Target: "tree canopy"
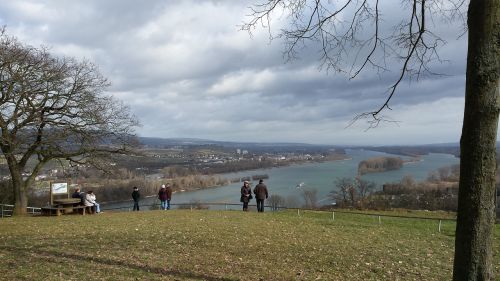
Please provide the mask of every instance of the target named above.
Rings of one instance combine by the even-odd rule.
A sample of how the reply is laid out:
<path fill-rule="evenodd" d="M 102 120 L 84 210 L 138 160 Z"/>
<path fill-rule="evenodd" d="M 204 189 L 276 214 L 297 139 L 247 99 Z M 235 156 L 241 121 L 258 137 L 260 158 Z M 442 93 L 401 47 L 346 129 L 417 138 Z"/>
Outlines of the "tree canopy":
<path fill-rule="evenodd" d="M 131 113 L 128 107 L 105 92 L 110 83 L 99 71 L 97 66 L 88 61 L 79 61 L 73 58 L 52 56 L 46 47 L 35 47 L 22 43 L 17 38 L 7 35 L 3 29 L 0 35 L 0 148 L 8 164 L 14 189 L 15 203 L 15 213 L 23 213 L 26 206 L 26 191 L 46 163 L 52 160 L 63 159 L 75 164 L 89 164 L 102 167 L 102 160 L 113 153 L 128 153 L 135 142 L 134 127 L 138 125 L 138 121 Z M 29 176 L 20 175 L 27 172 Z"/>

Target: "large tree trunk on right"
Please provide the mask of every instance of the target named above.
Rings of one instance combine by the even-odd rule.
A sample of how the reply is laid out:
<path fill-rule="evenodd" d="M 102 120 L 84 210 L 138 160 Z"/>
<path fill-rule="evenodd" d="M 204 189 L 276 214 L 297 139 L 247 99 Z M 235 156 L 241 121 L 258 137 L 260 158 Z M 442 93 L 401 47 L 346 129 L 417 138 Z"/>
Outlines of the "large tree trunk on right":
<path fill-rule="evenodd" d="M 497 132 L 500 109 L 500 0 L 470 0 L 468 15 L 468 26 L 469 32 L 464 120 L 461 141 L 459 197 L 456 233 L 453 280 L 457 281 L 462 280 L 472 281 L 483 280 L 494 280 L 492 247 L 495 216 L 495 190 L 496 146 Z"/>

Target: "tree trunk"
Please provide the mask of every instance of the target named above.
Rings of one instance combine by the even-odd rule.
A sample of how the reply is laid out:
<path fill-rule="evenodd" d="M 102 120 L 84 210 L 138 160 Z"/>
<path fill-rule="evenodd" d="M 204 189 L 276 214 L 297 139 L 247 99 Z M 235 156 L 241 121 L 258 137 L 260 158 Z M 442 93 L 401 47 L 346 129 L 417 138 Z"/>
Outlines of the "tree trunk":
<path fill-rule="evenodd" d="M 27 195 L 26 185 L 22 178 L 22 170 L 14 164 L 9 163 L 9 167 L 11 176 L 14 198 L 14 206 L 13 215 L 16 216 L 23 215 L 27 215 L 28 198 Z M 8 162 L 9 160 L 8 156 L 7 158 Z"/>
<path fill-rule="evenodd" d="M 14 202 L 14 208 L 13 215 L 18 216 L 23 215 L 27 215 L 28 199 L 25 185 L 24 185 L 23 181 L 17 182 L 13 181 L 14 197 L 15 201 Z"/>
<path fill-rule="evenodd" d="M 493 268 L 492 239 L 495 216 L 495 181 L 496 159 L 496 144 L 500 104 L 500 0 L 470 0 L 468 15 L 468 26 L 469 32 L 467 66 L 465 106 L 461 143 L 459 195 L 455 247 L 455 254 L 453 280 L 494 280 Z"/>

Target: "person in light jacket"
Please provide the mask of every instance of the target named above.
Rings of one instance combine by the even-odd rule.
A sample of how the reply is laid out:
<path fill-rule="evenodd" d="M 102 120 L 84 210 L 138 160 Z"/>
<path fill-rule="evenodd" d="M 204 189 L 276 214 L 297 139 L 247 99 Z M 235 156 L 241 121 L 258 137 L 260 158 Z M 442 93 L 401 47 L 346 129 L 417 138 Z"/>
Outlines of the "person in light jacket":
<path fill-rule="evenodd" d="M 264 184 L 262 178 L 260 181 L 259 179 L 259 184 L 255 187 L 254 192 L 256 199 L 258 212 L 264 212 L 264 200 L 268 198 L 268 190 L 266 185 Z"/>
<path fill-rule="evenodd" d="M 133 188 L 132 197 L 134 201 L 133 211 L 139 211 L 139 204 L 140 194 L 137 186 Z"/>
<path fill-rule="evenodd" d="M 89 190 L 85 196 L 84 203 L 85 206 L 90 207 L 95 207 L 96 213 L 100 214 L 101 213 L 100 206 L 96 201 L 96 197 L 92 190 Z"/>

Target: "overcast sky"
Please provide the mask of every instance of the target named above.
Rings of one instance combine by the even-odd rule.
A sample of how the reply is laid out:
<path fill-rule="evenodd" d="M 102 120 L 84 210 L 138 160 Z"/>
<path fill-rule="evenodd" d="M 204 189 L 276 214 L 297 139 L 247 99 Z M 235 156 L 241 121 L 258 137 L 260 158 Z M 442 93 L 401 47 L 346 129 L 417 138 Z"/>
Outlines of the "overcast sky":
<path fill-rule="evenodd" d="M 0 0 L 0 24 L 7 26 L 7 32 L 34 46 L 44 45 L 50 47 L 53 54 L 89 59 L 99 65 L 101 71 L 112 83 L 108 92 L 128 105 L 143 125 L 136 130 L 139 136 L 170 138 L 185 137 L 229 141 L 274 142 L 301 142 L 323 144 L 354 144 L 379 145 L 459 142 L 464 102 L 466 36 L 459 37 L 460 29 L 451 27 L 437 20 L 430 26 L 447 41 L 447 45 L 441 48 L 439 53 L 445 63 L 434 66 L 436 71 L 447 76 L 428 76 L 401 86 L 391 104 L 392 110 L 383 114 L 399 123 L 385 123 L 374 129 L 366 130 L 367 124 L 361 121 L 347 128 L 349 123 L 357 114 L 372 110 L 384 103 L 384 93 L 398 73 L 400 66 L 389 63 L 393 71 L 380 76 L 370 68 L 354 79 L 350 81 L 346 75 L 320 70 L 318 50 L 311 44 L 300 51 L 298 60 L 286 61 L 283 56 L 284 44 L 278 39 L 271 42 L 266 29 L 256 29 L 251 37 L 247 32 L 239 31 L 239 25 L 248 20 L 250 1 L 219 0 L 207 1 L 72 0 L 31 0 Z M 398 1 L 392 1 L 396 5 L 385 10 L 381 16 L 385 23 L 397 21 L 390 16 L 404 14 Z M 272 26 L 277 33 L 283 20 Z"/>

